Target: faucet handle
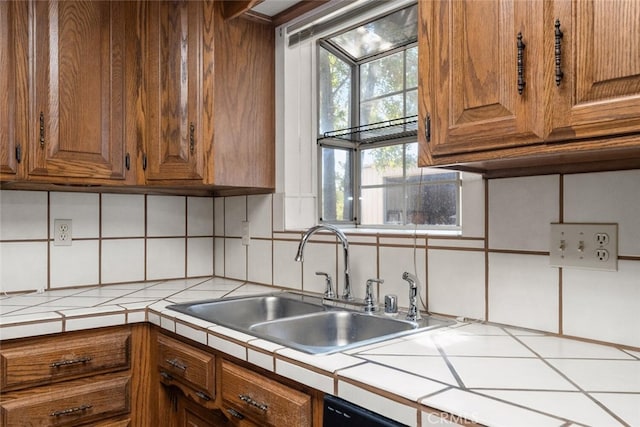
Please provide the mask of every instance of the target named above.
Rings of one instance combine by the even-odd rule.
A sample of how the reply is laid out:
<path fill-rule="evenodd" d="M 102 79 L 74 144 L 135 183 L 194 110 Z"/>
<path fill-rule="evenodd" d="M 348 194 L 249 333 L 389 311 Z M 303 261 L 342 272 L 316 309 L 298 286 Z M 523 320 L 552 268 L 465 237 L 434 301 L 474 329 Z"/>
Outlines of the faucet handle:
<path fill-rule="evenodd" d="M 383 284 L 385 280 L 381 279 L 376 279 L 372 278 L 367 280 L 366 285 L 366 295 L 364 300 L 365 306 L 365 311 L 370 312 L 375 311 L 376 307 L 375 305 L 376 301 L 373 295 L 373 291 L 372 287 L 373 283 Z"/>
<path fill-rule="evenodd" d="M 323 272 L 316 272 L 315 274 L 319 276 L 325 276 L 325 281 L 326 283 L 324 295 L 325 298 L 334 298 L 336 297 L 335 293 L 333 289 L 331 276 L 327 273 Z"/>

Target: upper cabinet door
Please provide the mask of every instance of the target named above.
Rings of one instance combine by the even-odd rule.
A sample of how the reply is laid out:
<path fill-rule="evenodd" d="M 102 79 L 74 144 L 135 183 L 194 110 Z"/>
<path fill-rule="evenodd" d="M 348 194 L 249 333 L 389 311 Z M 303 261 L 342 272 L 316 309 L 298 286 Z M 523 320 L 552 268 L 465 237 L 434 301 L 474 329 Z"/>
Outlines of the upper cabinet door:
<path fill-rule="evenodd" d="M 428 113 L 431 123 L 430 146 L 429 151 L 434 155 L 470 152 L 525 144 L 543 139 L 544 124 L 541 105 L 543 100 L 542 53 L 540 49 L 542 34 L 527 23 L 542 19 L 542 2 L 528 2 L 516 0 L 457 0 L 453 1 L 419 2 L 421 11 L 420 56 L 420 76 L 423 96 L 430 100 L 423 102 L 420 114 L 423 123 Z"/>
<path fill-rule="evenodd" d="M 552 94 L 553 121 L 551 138 L 583 138 L 630 133 L 640 131 L 640 2 L 636 0 L 555 0 L 553 20 L 558 19 L 563 34 L 560 45 L 560 72 L 564 75 L 558 87 L 553 87 Z M 547 29 L 553 29 L 554 22 L 548 22 Z"/>
<path fill-rule="evenodd" d="M 125 181 L 128 163 L 126 159 L 126 103 L 125 37 L 127 33 L 125 8 L 128 2 L 94 1 L 34 1 L 31 5 L 34 14 L 31 29 L 35 81 L 34 104 L 31 111 L 30 132 L 29 169 L 30 179 L 59 182 L 105 183 Z"/>
<path fill-rule="evenodd" d="M 12 180 L 19 176 L 20 164 L 23 160 L 26 140 L 25 127 L 28 120 L 26 105 L 28 87 L 27 44 L 27 30 L 28 4 L 20 1 L 15 2 L 3 1 L 0 4 L 0 177 L 4 180 Z"/>
<path fill-rule="evenodd" d="M 202 94 L 202 51 L 203 1 L 153 1 L 144 3 L 146 10 L 141 15 L 145 21 L 144 35 L 146 39 L 144 68 L 146 99 L 144 140 L 146 153 L 146 169 L 145 176 L 147 181 L 193 180 L 202 182 L 204 169 L 202 131 Z M 212 16 L 206 21 L 211 22 Z M 205 142 L 211 146 L 211 141 Z M 213 63 L 206 66 L 213 67 Z"/>

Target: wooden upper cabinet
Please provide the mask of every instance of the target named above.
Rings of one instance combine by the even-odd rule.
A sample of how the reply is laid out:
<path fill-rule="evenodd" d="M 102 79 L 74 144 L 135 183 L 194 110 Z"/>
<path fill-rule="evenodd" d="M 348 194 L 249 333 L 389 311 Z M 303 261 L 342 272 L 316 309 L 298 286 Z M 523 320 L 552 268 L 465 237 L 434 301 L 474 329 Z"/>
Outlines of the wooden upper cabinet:
<path fill-rule="evenodd" d="M 204 175 L 204 157 L 207 143 L 203 139 L 203 50 L 205 19 L 203 11 L 204 3 L 199 1 L 157 2 L 144 2 L 145 33 L 146 41 L 143 68 L 147 107 L 145 111 L 145 133 L 146 179 L 150 181 L 193 180 L 202 182 Z"/>
<path fill-rule="evenodd" d="M 640 4 L 636 0 L 451 0 L 420 3 L 419 63 L 420 165 L 435 165 L 484 172 L 489 176 L 521 175 L 524 168 L 536 173 L 616 169 L 640 166 Z M 521 33 L 523 46 L 519 47 L 518 37 Z"/>
<path fill-rule="evenodd" d="M 143 2 L 139 8 L 140 37 L 144 51 L 142 67 L 145 79 L 143 95 L 141 99 L 140 150 L 145 170 L 143 180 L 152 185 L 208 185 L 220 188 L 231 187 L 269 191 L 275 187 L 275 33 L 271 26 L 240 18 L 224 20 L 224 1 Z"/>
<path fill-rule="evenodd" d="M 553 109 L 551 138 L 558 139 L 567 137 L 584 138 L 640 132 L 640 2 L 633 0 L 572 0 L 555 0 L 552 20 L 558 19 L 563 34 L 560 43 L 559 61 L 562 78 L 559 85 L 553 87 L 550 105 Z M 547 29 L 552 29 L 555 22 L 548 22 Z"/>
<path fill-rule="evenodd" d="M 28 4 L 20 1 L 13 2 L 3 0 L 0 4 L 0 179 L 5 180 L 20 178 L 26 140 L 27 107 L 26 105 L 28 85 L 27 30 Z"/>
<path fill-rule="evenodd" d="M 424 105 L 422 115 L 429 114 L 432 126 L 430 140 L 432 154 L 437 155 L 482 150 L 530 143 L 543 139 L 543 123 L 540 108 L 543 92 L 541 50 L 542 36 L 527 24 L 529 19 L 542 19 L 542 2 L 527 2 L 519 0 L 463 0 L 455 1 L 421 2 L 420 73 L 431 73 L 429 78 L 421 77 L 423 96 L 430 98 L 430 105 Z M 520 55 L 522 59 L 520 83 L 518 73 L 518 36 L 520 32 L 523 45 Z"/>
<path fill-rule="evenodd" d="M 30 120 L 29 174 L 31 180 L 66 183 L 118 183 L 127 180 L 127 155 L 131 156 L 127 149 L 127 65 L 126 35 L 131 29 L 127 27 L 127 10 L 131 2 L 93 1 L 33 1 L 30 6 L 33 10 L 32 39 L 34 80 L 33 103 Z"/>

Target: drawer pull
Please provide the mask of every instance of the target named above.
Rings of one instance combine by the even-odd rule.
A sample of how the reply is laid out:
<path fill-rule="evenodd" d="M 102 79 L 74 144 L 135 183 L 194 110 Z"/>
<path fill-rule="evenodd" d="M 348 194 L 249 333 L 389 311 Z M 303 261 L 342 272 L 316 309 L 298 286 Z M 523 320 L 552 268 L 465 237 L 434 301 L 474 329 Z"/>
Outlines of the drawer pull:
<path fill-rule="evenodd" d="M 194 394 L 200 398 L 204 400 L 209 401 L 211 400 L 211 397 L 204 393 L 205 392 L 198 391 Z"/>
<path fill-rule="evenodd" d="M 162 371 L 161 370 L 160 375 L 166 380 L 172 381 L 174 379 L 172 375 L 164 371 Z"/>
<path fill-rule="evenodd" d="M 236 418 L 241 420 L 245 418 L 241 413 L 233 409 L 229 408 L 228 407 L 227 411 L 230 415 Z"/>
<path fill-rule="evenodd" d="M 85 404 L 80 406 L 72 408 L 61 410 L 55 411 L 50 414 L 51 417 L 56 417 L 72 415 L 77 413 L 86 411 L 92 408 L 92 405 L 89 405 Z"/>
<path fill-rule="evenodd" d="M 79 364 L 83 364 L 91 361 L 93 357 L 87 356 L 83 356 L 85 357 L 80 357 L 75 359 L 63 360 L 51 363 L 49 367 L 56 368 Z"/>
<path fill-rule="evenodd" d="M 179 369 L 185 371 L 186 371 L 187 367 L 188 366 L 184 365 L 181 363 L 176 359 L 166 359 L 166 362 L 171 366 L 177 369 Z"/>
<path fill-rule="evenodd" d="M 249 396 L 245 394 L 240 394 L 239 397 L 240 399 L 248 404 L 261 410 L 266 412 L 269 406 L 263 403 L 260 403 L 256 401 Z"/>

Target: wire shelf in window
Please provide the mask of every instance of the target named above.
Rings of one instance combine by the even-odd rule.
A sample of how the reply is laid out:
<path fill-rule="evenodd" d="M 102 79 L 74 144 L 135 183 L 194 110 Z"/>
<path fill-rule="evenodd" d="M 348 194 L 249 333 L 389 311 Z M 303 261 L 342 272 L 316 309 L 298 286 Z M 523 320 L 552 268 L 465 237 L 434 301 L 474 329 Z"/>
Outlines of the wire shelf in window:
<path fill-rule="evenodd" d="M 418 124 L 417 115 L 380 122 L 349 128 L 325 132 L 322 137 L 318 138 L 318 142 L 329 139 L 348 141 L 362 144 L 366 144 L 397 139 L 407 137 L 412 137 L 417 136 L 417 130 Z"/>

